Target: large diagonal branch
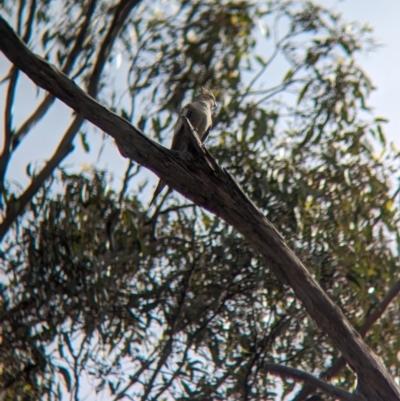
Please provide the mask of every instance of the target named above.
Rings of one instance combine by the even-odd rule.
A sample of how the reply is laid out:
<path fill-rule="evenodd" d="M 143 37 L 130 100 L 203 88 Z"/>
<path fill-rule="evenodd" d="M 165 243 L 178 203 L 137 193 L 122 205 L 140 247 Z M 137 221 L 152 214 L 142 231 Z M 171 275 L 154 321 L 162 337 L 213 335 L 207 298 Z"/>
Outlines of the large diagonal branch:
<path fill-rule="evenodd" d="M 362 338 L 364 338 L 368 332 L 375 323 L 384 313 L 386 309 L 393 300 L 400 292 L 400 279 L 395 282 L 395 283 L 390 289 L 382 300 L 377 306 L 371 314 L 367 316 L 363 324 L 358 331 Z M 329 380 L 338 375 L 339 371 L 347 364 L 343 356 L 340 356 L 325 372 L 320 375 L 322 379 Z M 303 401 L 312 393 L 316 390 L 316 386 L 311 383 L 308 383 L 300 390 L 293 400 L 294 401 Z"/>
<path fill-rule="evenodd" d="M 48 160 L 40 172 L 32 179 L 30 183 L 18 199 L 13 202 L 8 209 L 2 223 L 0 225 L 0 241 L 7 232 L 9 228 L 42 186 L 64 159 L 73 149 L 72 143 L 75 137 L 84 121 L 84 119 L 81 115 L 77 115 L 68 127 L 52 157 Z M 121 0 L 115 8 L 114 16 L 109 28 L 101 45 L 97 57 L 88 85 L 88 92 L 92 97 L 96 97 L 98 92 L 101 75 L 114 43 L 124 25 L 132 9 L 142 0 Z"/>
<path fill-rule="evenodd" d="M 104 107 L 89 96 L 68 78 L 54 67 L 30 51 L 18 37 L 4 20 L 0 18 L 0 49 L 12 63 L 30 77 L 37 85 L 50 92 L 86 119 L 115 139 L 123 154 L 154 172 L 169 185 L 198 205 L 214 213 L 236 228 L 243 236 L 253 243 L 254 247 L 264 256 L 268 266 L 284 283 L 289 284 L 319 328 L 329 336 L 333 344 L 345 357 L 357 374 L 358 381 L 357 392 L 370 401 L 398 401 L 400 397 L 400 390 L 396 383 L 376 356 L 366 345 L 339 309 L 322 290 L 270 222 L 262 215 L 229 174 L 212 163 L 205 162 L 208 155 L 203 153 L 195 155 L 168 150 L 148 138 L 138 129 L 131 126 L 129 122 Z"/>

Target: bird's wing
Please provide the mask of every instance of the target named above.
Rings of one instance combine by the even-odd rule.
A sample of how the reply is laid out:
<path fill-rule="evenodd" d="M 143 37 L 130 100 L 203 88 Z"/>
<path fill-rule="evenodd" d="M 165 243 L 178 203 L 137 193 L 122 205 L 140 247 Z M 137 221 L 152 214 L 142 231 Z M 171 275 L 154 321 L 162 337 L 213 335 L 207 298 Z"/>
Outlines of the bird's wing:
<path fill-rule="evenodd" d="M 186 150 L 187 145 L 188 141 L 186 137 L 185 138 L 184 126 L 180 117 L 179 116 L 175 126 L 172 140 L 171 149 L 176 150 Z M 151 201 L 149 207 L 151 206 L 157 197 L 167 184 L 163 180 L 159 180 L 158 184 L 155 190 Z M 182 110 L 181 114 L 182 114 L 189 118 L 191 110 L 190 105 L 186 105 Z"/>
<path fill-rule="evenodd" d="M 184 115 L 189 119 L 190 117 L 191 112 L 191 108 L 189 104 L 183 108 L 181 113 L 182 114 L 178 116 L 178 119 L 175 126 L 174 131 L 171 147 L 171 149 L 176 150 L 186 150 L 187 140 L 185 137 L 184 128 L 183 121 L 182 123 L 181 115 Z"/>

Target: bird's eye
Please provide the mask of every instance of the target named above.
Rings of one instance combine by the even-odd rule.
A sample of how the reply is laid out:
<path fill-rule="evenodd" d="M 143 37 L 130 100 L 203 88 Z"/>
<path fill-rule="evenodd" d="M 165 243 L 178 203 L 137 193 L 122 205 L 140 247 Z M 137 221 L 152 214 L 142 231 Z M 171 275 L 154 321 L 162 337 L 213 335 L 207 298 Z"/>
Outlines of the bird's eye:
<path fill-rule="evenodd" d="M 212 108 L 215 109 L 217 107 L 217 103 L 215 102 L 214 101 Z"/>

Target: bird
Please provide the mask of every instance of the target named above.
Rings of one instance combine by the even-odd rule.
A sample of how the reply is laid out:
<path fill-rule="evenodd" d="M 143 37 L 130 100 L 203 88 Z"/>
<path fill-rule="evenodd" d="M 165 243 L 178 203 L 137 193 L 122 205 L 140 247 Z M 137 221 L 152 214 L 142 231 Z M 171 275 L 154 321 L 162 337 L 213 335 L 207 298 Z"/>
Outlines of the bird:
<path fill-rule="evenodd" d="M 185 105 L 182 109 L 175 126 L 172 140 L 171 149 L 176 150 L 184 151 L 188 149 L 189 139 L 185 131 L 185 127 L 181 118 L 182 115 L 186 116 L 190 122 L 202 143 L 204 143 L 208 136 L 212 125 L 212 112 L 216 106 L 215 98 L 211 90 L 202 87 L 200 94 L 195 97 L 192 102 Z M 160 179 L 156 188 L 149 206 L 149 208 L 166 185 L 164 181 Z"/>

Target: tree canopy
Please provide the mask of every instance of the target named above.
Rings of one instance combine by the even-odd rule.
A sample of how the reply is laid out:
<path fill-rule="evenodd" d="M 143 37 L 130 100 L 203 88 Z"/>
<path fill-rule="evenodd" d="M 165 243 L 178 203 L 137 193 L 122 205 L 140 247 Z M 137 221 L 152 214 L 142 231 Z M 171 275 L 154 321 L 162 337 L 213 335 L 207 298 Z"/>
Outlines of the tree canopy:
<path fill-rule="evenodd" d="M 129 159 L 119 187 L 111 178 L 112 172 L 93 167 L 84 171 L 67 168 L 63 160 L 80 145 L 89 155 L 95 135 L 82 116 L 74 114 L 53 155 L 42 165 L 26 160 L 29 184 L 22 189 L 13 184 L 8 166 L 30 135 L 36 135 L 56 99 L 52 94 L 41 91 L 31 110 L 17 110 L 21 88 L 18 69 L 13 65 L 2 83 L 5 88 L 3 148 L 0 158 L 2 263 L 1 308 L 1 395 L 6 400 L 46 399 L 57 400 L 70 396 L 77 401 L 96 393 L 111 399 L 244 400 L 301 400 L 322 391 L 308 380 L 281 370 L 290 367 L 322 378 L 345 390 L 354 391 L 356 376 L 295 295 L 292 288 L 271 272 L 269 264 L 247 239 L 220 218 L 173 192 L 163 195 L 153 208 L 146 207 L 150 190 L 147 171 Z M 214 89 L 219 105 L 206 149 L 236 180 L 248 196 L 279 231 L 316 280 L 379 357 L 393 376 L 399 378 L 399 260 L 399 225 L 398 192 L 392 179 L 398 172 L 398 153 L 387 144 L 382 125 L 384 119 L 373 115 L 367 104 L 373 84 L 358 64 L 356 55 L 373 44 L 370 28 L 348 23 L 339 15 L 316 4 L 287 1 L 162 1 L 40 0 L 22 1 L 2 0 L 3 16 L 33 51 L 52 63 L 93 97 L 161 143 L 167 144 L 179 110 L 202 85 Z M 107 138 L 102 139 L 105 147 L 115 146 Z M 340 396 L 323 389 L 332 400 Z"/>

